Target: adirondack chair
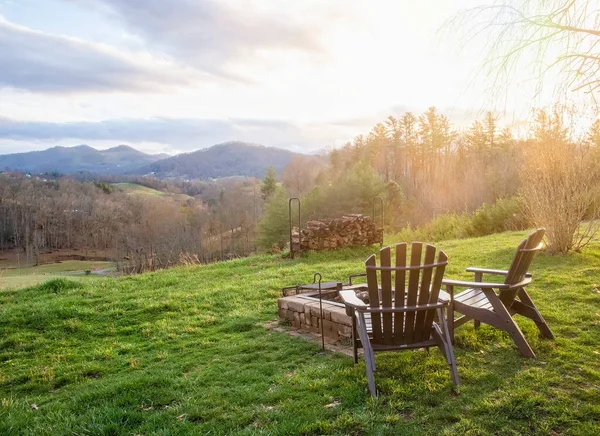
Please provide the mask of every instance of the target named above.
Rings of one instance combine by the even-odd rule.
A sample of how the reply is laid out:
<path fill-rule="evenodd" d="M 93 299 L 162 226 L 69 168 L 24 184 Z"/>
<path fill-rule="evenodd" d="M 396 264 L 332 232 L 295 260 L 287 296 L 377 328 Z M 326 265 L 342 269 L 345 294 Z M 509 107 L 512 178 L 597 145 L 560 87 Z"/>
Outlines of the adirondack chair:
<path fill-rule="evenodd" d="M 462 281 L 445 279 L 443 281 L 451 301 L 448 323 L 453 339 L 455 328 L 473 319 L 477 329 L 481 322 L 508 332 L 523 356 L 535 358 L 535 355 L 512 316 L 518 314 L 533 320 L 544 337 L 551 339 L 555 338 L 546 322 L 525 290 L 526 286 L 532 281 L 532 276 L 528 271 L 530 265 L 537 252 L 541 249 L 545 229 L 541 228 L 531 234 L 519 244 L 511 264 L 508 270 L 499 270 L 471 267 L 466 269 L 467 272 L 474 272 L 475 282 Z M 499 275 L 504 276 L 504 283 L 492 283 L 482 282 L 483 274 Z M 465 287 L 468 289 L 454 296 L 454 287 Z M 457 319 L 454 318 L 454 310 L 463 315 Z"/>
<path fill-rule="evenodd" d="M 426 244 L 423 265 L 421 259 L 423 244 L 419 242 L 412 242 L 410 264 L 406 265 L 407 251 L 407 243 L 396 244 L 396 266 L 391 266 L 390 247 L 385 247 L 380 250 L 381 266 L 377 266 L 375 254 L 366 259 L 366 267 L 369 298 L 369 304 L 365 303 L 357 297 L 354 290 L 341 291 L 340 295 L 346 306 L 346 312 L 354 318 L 357 333 L 363 346 L 369 389 L 373 396 L 377 395 L 373 372 L 376 370 L 374 352 L 439 347 L 451 369 L 451 376 L 454 383 L 460 385 L 451 340 L 443 311 L 450 305 L 448 300 L 441 301 L 438 297 L 447 260 L 446 254 L 440 251 L 436 263 L 435 259 L 436 247 Z M 442 328 L 433 320 L 436 315 L 442 324 Z M 381 278 L 380 286 L 378 280 L 378 270 Z"/>

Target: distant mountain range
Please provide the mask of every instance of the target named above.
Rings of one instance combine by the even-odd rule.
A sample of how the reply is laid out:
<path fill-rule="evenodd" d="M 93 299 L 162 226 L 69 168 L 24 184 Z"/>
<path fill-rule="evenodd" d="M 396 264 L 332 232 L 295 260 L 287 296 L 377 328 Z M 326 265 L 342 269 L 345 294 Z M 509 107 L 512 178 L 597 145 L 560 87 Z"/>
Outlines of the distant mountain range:
<path fill-rule="evenodd" d="M 169 155 L 152 155 L 146 154 L 126 145 L 121 145 L 105 150 L 98 150 L 86 145 L 81 145 L 73 147 L 54 147 L 47 150 L 4 155 L 0 155 L 0 170 L 8 169 L 33 173 L 45 173 L 58 172 L 64 174 L 71 174 L 79 172 L 86 172 L 102 174 L 126 174 L 142 166 L 164 158 Z"/>
<path fill-rule="evenodd" d="M 160 178 L 172 177 L 179 178 L 213 178 L 237 176 L 263 177 L 268 167 L 272 165 L 277 172 L 281 171 L 296 154 L 286 150 L 241 142 L 228 142 L 205 149 L 173 156 L 164 154 L 152 155 L 141 152 L 129 146 L 121 145 L 105 150 L 98 150 L 86 145 L 71 147 L 55 147 L 42 151 L 0 155 L 0 171 L 13 170 L 35 174 L 57 172 L 63 174 L 73 174 L 81 172 L 101 174 L 132 175 L 153 175 Z"/>
<path fill-rule="evenodd" d="M 277 172 L 281 171 L 296 154 L 286 150 L 241 142 L 229 142 L 215 145 L 207 149 L 181 154 L 146 165 L 140 168 L 138 174 L 144 174 L 151 173 L 160 178 L 170 177 L 199 178 L 216 178 L 234 176 L 264 177 L 268 167 L 272 165 Z"/>

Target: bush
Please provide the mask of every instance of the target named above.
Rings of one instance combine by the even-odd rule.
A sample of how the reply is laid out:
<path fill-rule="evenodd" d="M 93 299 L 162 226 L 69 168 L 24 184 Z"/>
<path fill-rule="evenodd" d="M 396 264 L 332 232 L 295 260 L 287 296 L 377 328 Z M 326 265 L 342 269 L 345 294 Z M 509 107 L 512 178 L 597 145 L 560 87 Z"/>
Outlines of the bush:
<path fill-rule="evenodd" d="M 595 194 L 598 188 L 600 175 L 598 166 L 578 147 L 573 143 L 555 141 L 557 142 L 545 142 L 535 145 L 524 163 L 523 174 L 522 194 L 525 201 L 527 215 L 536 227 L 546 227 L 547 248 L 550 253 L 565 253 L 572 249 L 579 250 L 589 242 L 595 231 L 593 220 L 581 236 L 579 233 L 582 220 L 587 216 L 592 218 L 596 216 Z"/>
<path fill-rule="evenodd" d="M 510 230 L 521 230 L 528 227 L 528 223 L 524 213 L 522 201 L 519 197 L 511 197 L 513 198 L 500 199 L 491 205 L 484 203 L 480 208 L 476 210 L 471 219 L 468 231 L 469 236 L 483 236 Z"/>
<path fill-rule="evenodd" d="M 435 241 L 482 236 L 509 230 L 520 230 L 528 227 L 528 223 L 525 218 L 521 199 L 515 198 L 501 199 L 492 205 L 484 204 L 470 216 L 466 213 L 460 214 L 439 215 L 426 225 L 412 229 L 410 225 L 396 233 L 393 239 L 404 241 Z"/>
<path fill-rule="evenodd" d="M 58 278 L 46 282 L 38 286 L 38 290 L 41 291 L 56 293 L 69 290 L 82 288 L 84 286 L 79 282 L 78 282 L 62 278 Z"/>

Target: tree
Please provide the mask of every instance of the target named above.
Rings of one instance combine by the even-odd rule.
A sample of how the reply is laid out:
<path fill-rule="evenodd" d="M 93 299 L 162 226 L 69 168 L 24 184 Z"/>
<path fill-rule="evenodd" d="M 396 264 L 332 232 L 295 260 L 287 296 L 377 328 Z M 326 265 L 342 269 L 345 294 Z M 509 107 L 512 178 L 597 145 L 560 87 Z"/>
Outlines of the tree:
<path fill-rule="evenodd" d="M 585 141 L 586 145 L 597 152 L 600 150 L 600 119 L 596 119 L 589 129 L 586 136 Z"/>
<path fill-rule="evenodd" d="M 538 80 L 538 91 L 549 74 L 556 75 L 548 77 L 557 87 L 556 92 L 571 91 L 581 91 L 591 96 L 595 102 L 600 88 L 600 31 L 597 25 L 600 18 L 600 10 L 592 0 L 498 0 L 494 4 L 469 9 L 458 14 L 451 22 L 451 27 L 467 29 L 464 35 L 466 42 L 476 42 L 483 36 L 488 53 L 483 67 L 488 70 L 494 89 L 499 90 L 508 85 L 512 77 L 518 75 L 520 79 L 527 79 L 528 72 Z"/>
<path fill-rule="evenodd" d="M 299 197 L 311 189 L 317 174 L 319 167 L 312 159 L 302 155 L 298 155 L 293 157 L 291 161 L 285 167 L 282 172 L 283 185 L 292 196 Z"/>
<path fill-rule="evenodd" d="M 266 174 L 261 186 L 261 192 L 263 200 L 267 200 L 273 195 L 277 188 L 276 175 L 274 168 L 271 166 L 269 166 Z"/>
<path fill-rule="evenodd" d="M 586 154 L 583 149 L 569 139 L 568 129 L 564 124 L 562 114 L 556 107 L 550 114 L 543 110 L 537 111 L 532 129 L 534 139 L 525 156 L 522 173 L 522 193 L 529 217 L 536 226 L 545 227 L 548 241 L 548 251 L 552 253 L 564 253 L 572 249 L 579 250 L 588 243 L 599 229 L 594 220 L 598 207 L 596 200 L 600 178 L 599 168 Z M 592 218 L 580 233 L 582 220 L 587 217 Z"/>
<path fill-rule="evenodd" d="M 264 250 L 270 251 L 275 248 L 280 249 L 284 248 L 289 238 L 288 205 L 288 200 L 285 191 L 280 187 L 276 187 L 270 199 L 266 204 L 263 216 L 259 224 L 259 234 L 257 244 Z"/>

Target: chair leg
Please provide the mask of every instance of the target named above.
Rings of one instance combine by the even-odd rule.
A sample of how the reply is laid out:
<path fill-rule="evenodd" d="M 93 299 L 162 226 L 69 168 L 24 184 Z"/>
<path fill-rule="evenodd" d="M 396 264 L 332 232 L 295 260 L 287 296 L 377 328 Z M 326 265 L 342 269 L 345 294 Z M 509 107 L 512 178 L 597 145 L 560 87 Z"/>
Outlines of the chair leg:
<path fill-rule="evenodd" d="M 358 341 L 356 325 L 356 319 L 354 315 L 352 318 L 352 338 L 353 352 L 354 364 L 358 364 Z"/>
<path fill-rule="evenodd" d="M 455 325 L 454 320 L 455 322 L 454 315 L 454 303 L 455 302 L 451 301 L 448 307 L 447 320 L 445 329 L 446 331 L 447 328 L 450 339 L 450 344 L 453 345 L 455 340 L 454 331 Z"/>
<path fill-rule="evenodd" d="M 479 329 L 481 323 L 480 320 L 475 319 L 473 320 L 474 322 L 474 327 L 475 329 Z"/>
<path fill-rule="evenodd" d="M 460 386 L 460 381 L 457 369 L 457 365 L 453 350 L 453 346 L 450 343 L 450 337 L 447 331 L 445 332 L 446 338 L 445 338 L 448 343 L 448 351 L 449 355 L 448 357 L 450 368 L 451 375 L 453 383 L 457 386 Z"/>
<path fill-rule="evenodd" d="M 368 382 L 369 390 L 372 396 L 375 397 L 377 396 L 377 393 L 374 380 L 374 355 L 372 354 L 372 350 L 368 349 L 368 353 L 366 349 L 364 354 L 366 366 L 366 371 Z"/>
<path fill-rule="evenodd" d="M 356 312 L 355 318 L 356 320 L 356 329 L 361 341 L 363 347 L 365 363 L 369 389 L 372 396 L 376 398 L 377 393 L 374 380 L 374 376 L 373 372 L 377 369 L 376 368 L 373 350 L 369 341 L 366 325 L 364 318 L 364 314 L 360 312 Z"/>
<path fill-rule="evenodd" d="M 518 290 L 518 296 L 522 304 L 526 305 L 529 313 L 521 313 L 521 312 L 516 304 L 516 312 L 533 320 L 536 325 L 540 331 L 541 335 L 546 338 L 550 339 L 554 339 L 554 335 L 543 317 L 536 307 L 532 300 L 523 287 Z"/>
<path fill-rule="evenodd" d="M 501 300 L 493 292 L 487 293 L 488 301 L 492 304 L 498 320 L 501 326 L 500 328 L 508 333 L 511 337 L 522 355 L 529 358 L 536 358 L 535 354 L 529 345 L 520 329 L 513 319 Z"/>
<path fill-rule="evenodd" d="M 442 351 L 450 368 L 451 377 L 453 382 L 456 386 L 460 386 L 460 382 L 458 374 L 457 367 L 450 336 L 448 329 L 443 326 L 443 330 L 440 330 L 439 326 L 434 324 L 434 336 L 437 341 L 441 342 L 440 350 Z M 445 324 L 445 320 L 442 316 L 441 320 L 442 324 Z"/>

